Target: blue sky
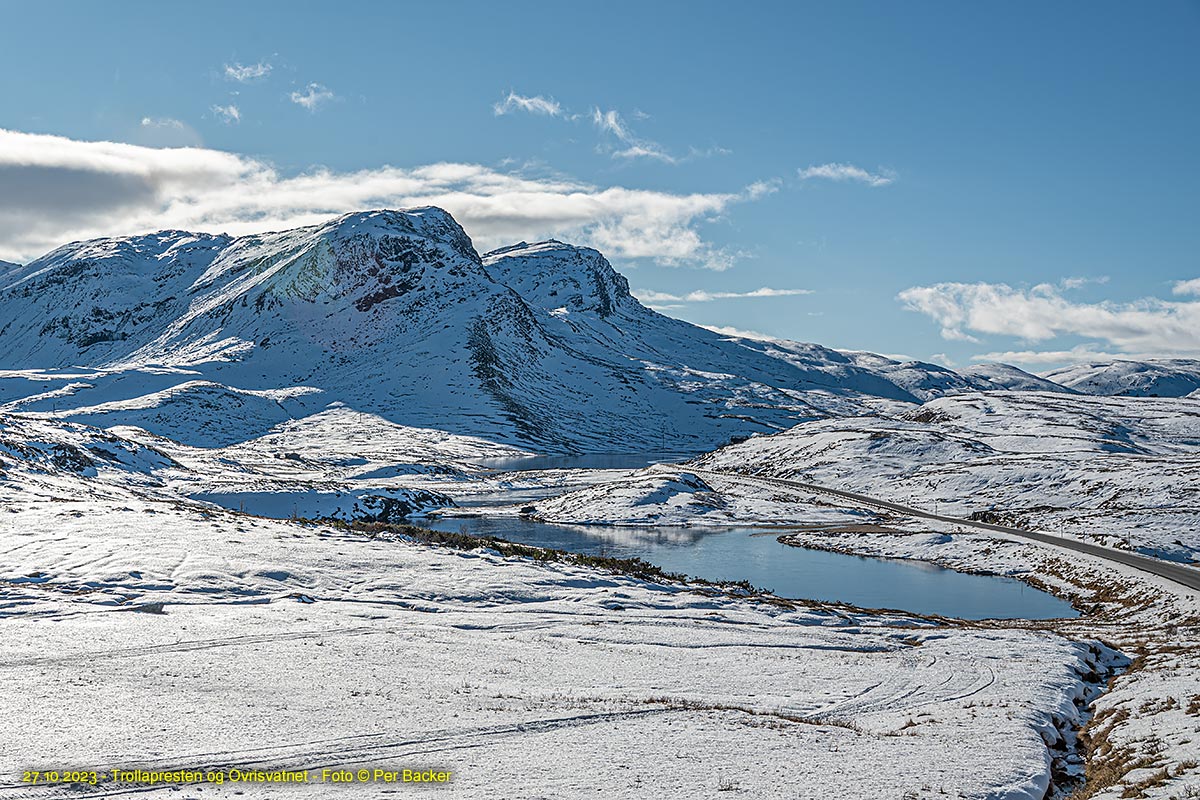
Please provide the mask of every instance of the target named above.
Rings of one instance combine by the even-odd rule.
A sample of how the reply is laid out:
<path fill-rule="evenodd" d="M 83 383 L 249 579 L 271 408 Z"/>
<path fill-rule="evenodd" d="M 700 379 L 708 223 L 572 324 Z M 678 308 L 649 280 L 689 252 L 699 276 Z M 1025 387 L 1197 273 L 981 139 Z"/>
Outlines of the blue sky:
<path fill-rule="evenodd" d="M 482 247 L 548 234 L 600 247 L 650 304 L 700 324 L 963 365 L 999 355 L 1036 371 L 1101 354 L 1200 354 L 1200 3 L 642 3 L 206 4 L 3 2 L 0 68 L 0 258 L 25 261 L 70 238 L 174 226 L 241 231 L 310 221 L 352 207 L 434 199 L 448 206 Z"/>

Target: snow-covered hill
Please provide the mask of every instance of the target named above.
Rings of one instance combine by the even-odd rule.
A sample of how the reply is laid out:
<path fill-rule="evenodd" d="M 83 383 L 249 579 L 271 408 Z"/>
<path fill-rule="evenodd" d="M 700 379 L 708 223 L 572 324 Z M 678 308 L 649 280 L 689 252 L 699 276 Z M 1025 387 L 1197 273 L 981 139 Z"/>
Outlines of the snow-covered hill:
<path fill-rule="evenodd" d="M 876 354 L 856 351 L 845 351 L 845 355 L 857 366 L 876 372 L 922 401 L 953 394 L 983 390 L 1051 391 L 1067 392 L 1071 391 L 1049 381 L 1010 365 L 996 364 L 980 365 L 957 371 L 932 363 L 917 361 L 900 361 Z"/>
<path fill-rule="evenodd" d="M 987 363 L 965 367 L 959 371 L 961 375 L 975 382 L 987 382 L 985 388 L 995 390 L 1026 391 L 1073 393 L 1075 390 L 1043 377 L 1032 374 L 1011 365 L 1000 363 Z"/>
<path fill-rule="evenodd" d="M 1046 373 L 1045 378 L 1080 392 L 1097 395 L 1115 395 L 1149 397 L 1184 397 L 1200 389 L 1200 360 L 1188 359 L 1152 359 L 1143 361 L 1131 360 L 1118 360 L 1072 365 Z"/>
<path fill-rule="evenodd" d="M 687 465 L 674 470 L 544 470 L 513 477 L 489 472 L 479 462 L 524 456 L 527 450 L 634 450 L 713 446 L 735 433 L 767 433 L 697 460 L 702 467 L 801 478 L 962 514 L 984 509 L 1009 521 L 1100 538 L 1183 560 L 1200 555 L 1200 401 L 1088 397 L 1001 364 L 964 371 L 801 343 L 727 337 L 645 309 L 599 252 L 550 241 L 480 255 L 446 212 L 428 208 L 353 214 L 311 228 L 239 238 L 179 232 L 70 244 L 27 266 L 0 265 L 0 586 L 14 670 L 8 696 L 47 703 L 20 717 L 50 721 L 22 740 L 8 767 L 46 758 L 193 768 L 219 745 L 222 763 L 340 764 L 365 720 L 392 719 L 397 686 L 416 699 L 413 730 L 391 729 L 349 755 L 369 759 L 434 733 L 470 757 L 445 762 L 470 797 L 519 794 L 531 770 L 567 764 L 541 783 L 578 794 L 579 753 L 607 752 L 629 739 L 659 743 L 628 774 L 608 776 L 605 757 L 582 771 L 639 796 L 696 797 L 729 788 L 764 797 L 795 795 L 779 764 L 812 763 L 830 797 L 933 792 L 928 764 L 938 763 L 938 786 L 967 796 L 1044 797 L 1052 776 L 1081 768 L 1072 743 L 1106 650 L 1034 631 L 948 624 L 841 609 L 742 604 L 715 591 L 661 584 L 480 548 L 463 552 L 421 547 L 403 536 L 249 516 L 392 520 L 484 496 L 537 497 L 537 513 L 561 520 L 653 524 L 803 521 L 823 534 L 897 536 L 882 515 Z M 1191 755 L 1180 698 L 1195 696 L 1194 655 L 1170 643 L 1172 664 L 1154 660 L 1108 696 L 1119 755 L 1151 752 L 1167 770 Z M 890 555 L 971 559 L 967 567 L 1048 575 L 1050 559 L 1025 545 L 915 526 Z M 1165 605 L 1152 582 L 1136 591 L 1181 641 L 1193 642 L 1194 605 Z M 197 732 L 196 723 L 246 710 L 262 724 L 231 741 L 227 725 Z M 1123 599 L 1108 568 L 1085 576 L 1098 608 Z M 1147 651 L 1147 633 L 1103 613 L 1098 627 Z M 229 714 L 204 714 L 226 685 L 242 687 Z M 738 782 L 728 783 L 710 767 L 733 753 Z M 654 785 L 642 783 L 668 758 L 685 765 Z M 127 698 L 149 699 L 125 720 L 111 711 Z M 82 751 L 54 720 L 91 732 Z M 183 676 L 162 708 L 161 675 Z M 303 739 L 317 718 L 328 732 L 324 743 Z M 497 791 L 494 764 L 510 764 Z"/>
<path fill-rule="evenodd" d="M 96 487 L 118 487 L 123 491 L 132 486 L 161 486 L 162 482 L 151 474 L 175 465 L 169 456 L 156 448 L 80 424 L 34 419 L 0 413 L 0 481 L 18 475 L 33 484 L 58 476 L 90 479 Z"/>
<path fill-rule="evenodd" d="M 1094 397 L 1028 392 L 963 394 L 934 400 L 899 414 L 811 421 L 776 436 L 755 438 L 699 458 L 696 463 L 707 468 L 787 478 L 856 491 L 921 508 L 965 517 L 977 512 L 997 513 L 1007 522 L 1092 538 L 1181 561 L 1200 560 L 1200 402 L 1188 399 Z"/>
<path fill-rule="evenodd" d="M 936 365 L 837 351 L 816 345 L 729 337 L 650 311 L 630 295 L 628 284 L 597 251 L 556 242 L 523 243 L 479 257 L 465 231 L 440 208 L 352 213 L 313 227 L 237 238 L 177 231 L 69 244 L 0 277 L 0 408 L 12 411 L 50 413 L 102 426 L 130 424 L 198 446 L 223 446 L 261 436 L 277 424 L 318 413 L 335 402 L 397 423 L 555 450 L 632 451 L 660 448 L 708 449 L 736 434 L 775 432 L 809 419 L 864 411 L 864 397 L 911 404 L 947 393 L 995 388 L 994 377 L 961 375 Z"/>
<path fill-rule="evenodd" d="M 113 450 L 95 477 L 52 464 L 53 453 L 17 458 L 0 450 L 8 475 L 0 475 L 0 595 L 5 637 L 0 703 L 22 713 L 0 715 L 0 769 L 11 775 L 33 763 L 142 765 L 160 771 L 313 769 L 313 783 L 331 765 L 436 756 L 436 768 L 452 771 L 455 798 L 526 797 L 533 779 L 543 797 L 593 797 L 598 784 L 615 787 L 607 796 L 683 800 L 721 792 L 712 764 L 720 764 L 746 797 L 793 800 L 797 783 L 785 779 L 797 758 L 822 778 L 820 796 L 887 796 L 896 787 L 917 795 L 936 762 L 938 783 L 968 796 L 1042 797 L 1065 747 L 1047 749 L 1083 718 L 1075 703 L 1095 696 L 1094 672 L 1112 657 L 1098 646 L 1038 631 L 991 629 L 814 605 L 752 603 L 696 586 L 651 582 L 575 563 L 503 555 L 488 547 L 454 550 L 420 544 L 399 533 L 371 534 L 248 516 L 96 479 L 118 463 L 160 460 L 77 425 L 0 418 L 0 436 Z M 293 798 L 349 794 L 271 783 L 118 784 L 103 772 L 93 790 L 8 784 L 6 797 L 104 795 L 130 788 L 148 797 Z"/>

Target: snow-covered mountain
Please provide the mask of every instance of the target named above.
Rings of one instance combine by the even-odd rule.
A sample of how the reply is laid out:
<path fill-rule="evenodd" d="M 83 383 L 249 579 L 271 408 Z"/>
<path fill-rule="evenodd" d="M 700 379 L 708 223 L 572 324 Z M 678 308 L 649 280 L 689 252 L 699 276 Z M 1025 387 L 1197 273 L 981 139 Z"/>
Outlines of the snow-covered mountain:
<path fill-rule="evenodd" d="M 1075 390 L 1089 394 L 1152 397 L 1183 397 L 1200 389 L 1200 360 L 1188 359 L 1151 359 L 1142 361 L 1132 360 L 1115 360 L 1073 365 L 1045 373 L 1045 378 Z"/>
<path fill-rule="evenodd" d="M 989 389 L 1013 391 L 1034 391 L 1043 392 L 1074 393 L 1075 390 L 1043 377 L 1029 373 L 1014 366 L 1001 363 L 987 363 L 966 367 L 959 371 L 961 375 L 975 382 L 986 382 Z"/>
<path fill-rule="evenodd" d="M 556 242 L 523 243 L 479 256 L 466 233 L 446 211 L 430 208 L 347 214 L 322 225 L 240 238 L 175 231 L 69 244 L 0 276 L 0 404 L 4 410 L 51 413 L 102 426 L 126 423 L 197 445 L 226 445 L 263 435 L 276 424 L 318 413 L 334 402 L 399 423 L 557 450 L 626 451 L 662 448 L 706 449 L 736 434 L 779 431 L 804 420 L 861 411 L 872 398 L 911 404 L 947 393 L 998 388 L 994 375 L 966 376 L 938 366 L 793 342 L 748 340 L 722 335 L 651 311 L 631 296 L 627 282 L 597 251 Z M 1023 381 L 1044 389 L 1035 377 L 1020 372 Z"/>

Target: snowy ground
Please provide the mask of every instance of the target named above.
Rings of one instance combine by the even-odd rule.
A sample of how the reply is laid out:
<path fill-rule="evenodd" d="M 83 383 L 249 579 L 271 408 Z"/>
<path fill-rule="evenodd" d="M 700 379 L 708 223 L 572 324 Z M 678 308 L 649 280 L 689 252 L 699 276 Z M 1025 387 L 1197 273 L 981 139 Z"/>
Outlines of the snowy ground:
<path fill-rule="evenodd" d="M 784 433 L 720 449 L 696 462 L 706 468 L 773 476 L 856 491 L 931 511 L 965 517 L 988 510 L 1015 524 L 1093 540 L 1183 562 L 1200 560 L 1200 402 L 1194 399 L 1088 397 L 1026 392 L 967 394 L 930 401 L 915 409 L 882 408 L 878 416 L 841 418 L 801 424 Z"/>
<path fill-rule="evenodd" d="M 893 519 L 884 531 L 813 530 L 789 532 L 786 539 L 799 546 L 831 549 L 863 555 L 923 559 L 961 570 L 1013 575 L 1050 588 L 1087 612 L 1080 619 L 1055 622 L 1047 626 L 1072 639 L 1097 638 L 1134 659 L 1093 706 L 1094 716 L 1083 732 L 1092 794 L 1082 795 L 1104 798 L 1138 797 L 1181 798 L 1200 796 L 1197 743 L 1200 739 L 1200 594 L 1168 581 L 1109 562 L 1001 536 L 967 532 L 942 523 Z"/>
<path fill-rule="evenodd" d="M 5 441 L 38 434 L 42 448 L 6 449 L 0 489 L 0 605 L 5 635 L 0 692 L 10 713 L 0 717 L 0 798 L 81 796 L 122 787 L 38 788 L 19 783 L 25 769 L 216 768 L 311 769 L 346 766 L 436 768 L 454 772 L 447 792 L 466 797 L 698 797 L 724 789 L 748 797 L 1041 797 L 1050 778 L 1051 744 L 1077 723 L 1109 651 L 1044 631 L 932 623 L 913 618 L 766 603 L 564 565 L 430 547 L 396 539 L 241 514 L 180 500 L 165 484 L 129 478 L 138 459 L 161 465 L 162 454 L 113 437 L 104 456 L 95 452 L 97 432 L 77 426 L 57 431 L 42 421 L 7 420 Z M 173 797 L 290 795 L 307 790 L 255 785 L 208 785 L 147 792 Z"/>
<path fill-rule="evenodd" d="M 1168 581 L 1108 562 L 1011 537 L 925 520 L 913 520 L 864 508 L 831 508 L 827 498 L 745 478 L 693 473 L 685 465 L 642 470 L 535 502 L 534 511 L 541 518 L 558 522 L 623 524 L 757 524 L 785 526 L 781 533 L 791 544 L 868 556 L 921 559 L 964 571 L 1017 577 L 1072 600 L 1085 614 L 1077 620 L 1025 624 L 1030 629 L 1052 630 L 1074 641 L 1100 640 L 1133 659 L 1094 706 L 1095 721 L 1084 729 L 1081 751 L 1089 757 L 1089 797 L 1193 798 L 1200 789 L 1196 744 L 1200 739 L 1200 595 Z M 517 513 L 516 505 L 482 510 L 494 514 Z"/>
<path fill-rule="evenodd" d="M 186 447 L 129 427 L 106 431 L 40 418 L 0 414 L 0 614 L 6 629 L 0 698 L 14 713 L 0 718 L 0 797 L 56 797 L 136 788 L 102 783 L 84 790 L 21 785 L 24 769 L 143 767 L 157 769 L 310 769 L 345 767 L 438 768 L 455 773 L 446 791 L 469 797 L 697 797 L 725 789 L 751 797 L 1037 797 L 1087 768 L 1094 797 L 1184 797 L 1200 788 L 1195 745 L 1200 736 L 1200 599 L 1163 581 L 1077 555 L 934 523 L 914 522 L 745 479 L 674 467 L 493 473 L 478 462 L 522 453 L 487 441 L 403 426 L 336 406 L 321 415 L 282 424 L 262 438 L 216 449 Z M 645 525 L 785 524 L 795 544 L 872 555 L 926 559 L 959 569 L 1014 575 L 1070 597 L 1086 613 L 1079 621 L 960 623 L 746 599 L 679 585 L 657 585 L 578 566 L 431 547 L 404 539 L 238 513 L 235 499 L 266 500 L 277 517 L 304 516 L 286 504 L 314 501 L 385 494 L 458 503 L 438 513 L 529 513 L 547 520 Z M 1135 425 L 1111 405 L 1080 417 L 1046 421 L 1058 400 L 1034 400 L 1041 414 L 984 411 L 970 396 L 939 400 L 944 417 L 851 419 L 814 450 L 815 422 L 699 460 L 706 467 L 831 479 L 905 481 L 909 472 L 973 475 L 980 492 L 999 485 L 981 465 L 1043 464 L 1050 478 L 1078 466 L 1093 481 L 1131 480 L 1138 507 L 1172 530 L 1186 528 L 1186 506 L 1173 518 L 1169 492 L 1191 490 L 1187 475 L 1155 479 L 1153 473 L 1194 458 L 1184 399 Z M 199 784 L 149 795 L 278 797 L 306 791 L 275 786 Z M 845 442 L 884 448 L 855 461 Z M 1140 466 L 1089 471 L 1102 458 Z M 1097 700 L 1111 666 L 1124 670 Z M 1028 475 L 1019 483 L 1027 500 L 1037 485 Z"/>
<path fill-rule="evenodd" d="M 653 467 L 611 475 L 605 482 L 579 486 L 562 494 L 525 503 L 440 510 L 439 515 L 478 514 L 502 516 L 523 513 L 544 521 L 583 524 L 651 525 L 655 526 L 813 523 L 827 525 L 867 523 L 877 520 L 877 515 L 869 510 L 840 508 L 811 493 L 761 485 L 751 485 L 710 475 L 702 477 L 683 468 Z"/>
<path fill-rule="evenodd" d="M 1051 635 L 1020 632 L 913 628 L 911 622 L 761 606 L 572 569 L 554 569 L 477 553 L 461 554 L 225 514 L 207 520 L 190 510 L 162 510 L 132 501 L 126 510 L 47 502 L 10 513 L 4 554 L 5 706 L 22 710 L 2 722 L 7 775 L 31 767 L 109 768 L 118 765 L 205 769 L 231 765 L 298 769 L 362 764 L 444 768 L 455 772 L 454 793 L 469 796 L 578 796 L 602 790 L 608 795 L 694 797 L 730 781 L 753 797 L 876 796 L 899 785 L 919 794 L 944 788 L 976 798 L 1002 787 L 1007 797 L 1041 796 L 1047 755 L 1039 730 L 1051 733 L 1047 710 L 1072 720 L 1091 652 Z M 127 613 L 162 601 L 165 614 Z M 978 753 L 1001 749 L 1007 758 L 980 760 Z M 53 540 L 38 530 L 53 521 Z M 0 797 L 26 794 L 9 786 Z"/>
<path fill-rule="evenodd" d="M 1091 780 L 1088 790 L 1099 797 L 1188 797 L 1200 795 L 1200 597 L 1177 585 L 1121 566 L 995 534 L 981 534 L 956 526 L 883 514 L 873 509 L 829 506 L 831 498 L 746 479 L 746 475 L 788 477 L 872 494 L 955 516 L 987 509 L 1041 530 L 1094 539 L 1184 561 L 1200 554 L 1197 519 L 1200 502 L 1200 407 L 1194 399 L 1164 400 L 1066 397 L 1028 393 L 973 395 L 939 399 L 908 413 L 881 408 L 879 416 L 810 422 L 783 433 L 724 448 L 689 465 L 643 469 L 529 502 L 523 510 L 547 521 L 631 525 L 770 525 L 791 527 L 786 537 L 797 545 L 864 555 L 927 560 L 961 570 L 1018 577 L 1072 599 L 1086 614 L 1079 620 L 1043 625 L 1074 639 L 1098 638 L 1130 655 L 1134 662 L 1096 704 L 1097 720 L 1084 730 Z M 483 510 L 493 514 L 519 513 L 520 504 Z M 714 468 L 740 474 L 726 478 L 708 471 Z"/>

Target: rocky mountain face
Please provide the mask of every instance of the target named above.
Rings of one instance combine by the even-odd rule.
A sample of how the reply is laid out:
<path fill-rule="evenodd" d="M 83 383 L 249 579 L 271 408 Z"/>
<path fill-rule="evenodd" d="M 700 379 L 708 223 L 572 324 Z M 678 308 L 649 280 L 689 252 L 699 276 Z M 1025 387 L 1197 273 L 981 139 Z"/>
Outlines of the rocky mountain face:
<path fill-rule="evenodd" d="M 950 393 L 993 388 L 1050 388 L 1054 385 L 1011 367 L 975 374 L 802 343 L 731 338 L 651 311 L 631 296 L 627 282 L 599 252 L 554 241 L 516 245 L 479 256 L 459 223 L 439 208 L 352 213 L 318 226 L 236 238 L 176 231 L 68 244 L 25 266 L 0 268 L 0 410 L 49 412 L 103 426 L 130 424 L 199 446 L 227 445 L 261 435 L 279 422 L 309 416 L 337 403 L 400 423 L 559 451 L 622 451 L 711 448 L 733 435 L 781 431 L 801 421 L 864 411 L 873 401 L 914 403 Z"/>

